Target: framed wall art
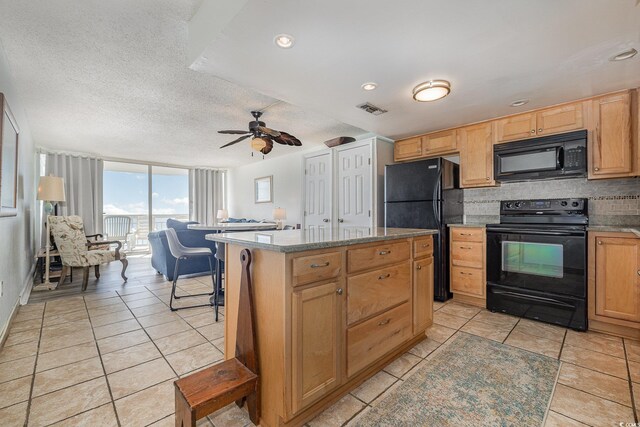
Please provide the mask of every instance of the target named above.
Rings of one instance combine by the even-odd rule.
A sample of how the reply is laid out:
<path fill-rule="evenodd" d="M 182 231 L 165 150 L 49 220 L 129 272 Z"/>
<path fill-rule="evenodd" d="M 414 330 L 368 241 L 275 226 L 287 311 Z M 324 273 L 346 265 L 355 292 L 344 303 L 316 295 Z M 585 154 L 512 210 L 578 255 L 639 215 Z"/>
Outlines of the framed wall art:
<path fill-rule="evenodd" d="M 19 128 L 15 119 L 9 107 L 4 94 L 0 93 L 0 105 L 2 114 L 0 118 L 0 217 L 17 215 L 17 204 L 18 164 L 18 154 Z"/>

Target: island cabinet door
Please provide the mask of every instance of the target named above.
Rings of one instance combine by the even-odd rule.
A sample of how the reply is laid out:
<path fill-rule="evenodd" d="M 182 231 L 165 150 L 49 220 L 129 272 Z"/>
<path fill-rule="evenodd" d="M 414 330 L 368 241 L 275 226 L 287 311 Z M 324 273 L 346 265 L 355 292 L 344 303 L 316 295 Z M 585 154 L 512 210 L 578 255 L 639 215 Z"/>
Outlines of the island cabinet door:
<path fill-rule="evenodd" d="M 413 303 L 414 307 L 413 314 L 413 331 L 414 336 L 431 325 L 433 320 L 433 312 L 434 260 L 433 256 L 419 260 L 413 262 L 414 269 L 413 282 Z"/>
<path fill-rule="evenodd" d="M 292 338 L 292 396 L 292 410 L 294 414 L 325 395 L 340 384 L 341 380 L 340 368 L 343 351 L 342 302 L 344 293 L 342 287 L 337 283 L 322 284 L 293 292 L 291 324 Z"/>

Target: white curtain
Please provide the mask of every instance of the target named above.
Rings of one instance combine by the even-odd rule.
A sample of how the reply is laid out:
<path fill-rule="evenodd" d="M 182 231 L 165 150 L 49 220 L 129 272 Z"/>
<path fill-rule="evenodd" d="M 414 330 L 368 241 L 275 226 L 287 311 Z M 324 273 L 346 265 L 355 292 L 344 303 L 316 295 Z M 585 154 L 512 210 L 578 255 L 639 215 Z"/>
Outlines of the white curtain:
<path fill-rule="evenodd" d="M 86 235 L 103 233 L 103 160 L 99 159 L 62 154 L 46 153 L 46 161 L 45 174 L 64 178 L 66 201 L 59 203 L 57 209 L 58 215 L 78 215 L 83 219 Z"/>
<path fill-rule="evenodd" d="M 216 221 L 217 210 L 223 209 L 225 204 L 224 185 L 225 172 L 220 170 L 200 169 L 190 169 L 189 174 L 190 216 L 190 220 L 204 224 L 213 225 Z"/>

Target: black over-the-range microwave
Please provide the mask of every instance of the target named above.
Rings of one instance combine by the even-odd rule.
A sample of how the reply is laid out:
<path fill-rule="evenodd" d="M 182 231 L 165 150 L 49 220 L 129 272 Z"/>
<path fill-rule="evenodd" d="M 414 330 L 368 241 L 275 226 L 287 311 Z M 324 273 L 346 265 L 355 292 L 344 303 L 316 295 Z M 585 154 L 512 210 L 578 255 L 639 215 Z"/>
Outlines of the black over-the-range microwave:
<path fill-rule="evenodd" d="M 579 177 L 587 175 L 587 130 L 581 130 L 573 132 L 494 145 L 494 176 L 497 181 L 521 181 L 537 179 L 547 179 L 568 177 Z"/>

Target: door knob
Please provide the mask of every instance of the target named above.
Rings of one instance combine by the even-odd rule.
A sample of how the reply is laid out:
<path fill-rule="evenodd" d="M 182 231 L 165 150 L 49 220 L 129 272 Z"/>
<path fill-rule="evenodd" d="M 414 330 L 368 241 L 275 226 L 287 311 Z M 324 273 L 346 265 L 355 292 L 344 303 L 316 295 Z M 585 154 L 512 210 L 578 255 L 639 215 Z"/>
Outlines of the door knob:
<path fill-rule="evenodd" d="M 338 295 L 342 295 L 343 294 L 343 290 L 342 288 L 338 288 L 336 292 Z"/>
<path fill-rule="evenodd" d="M 323 222 L 328 223 L 330 220 L 328 218 L 324 218 L 323 221 Z"/>
<path fill-rule="evenodd" d="M 338 220 L 339 223 L 343 223 L 344 221 L 344 219 L 340 218 Z"/>

